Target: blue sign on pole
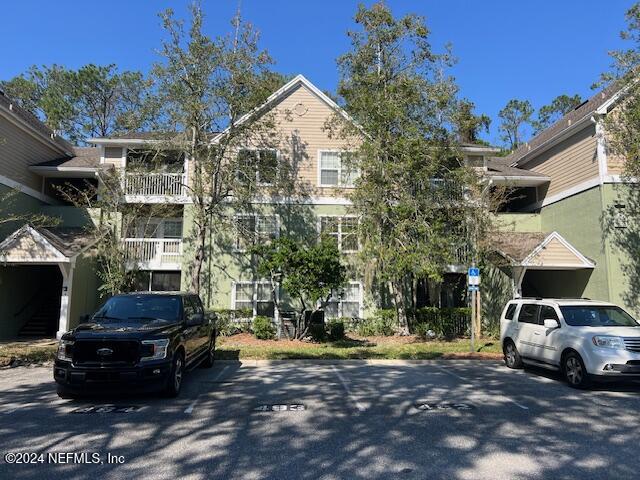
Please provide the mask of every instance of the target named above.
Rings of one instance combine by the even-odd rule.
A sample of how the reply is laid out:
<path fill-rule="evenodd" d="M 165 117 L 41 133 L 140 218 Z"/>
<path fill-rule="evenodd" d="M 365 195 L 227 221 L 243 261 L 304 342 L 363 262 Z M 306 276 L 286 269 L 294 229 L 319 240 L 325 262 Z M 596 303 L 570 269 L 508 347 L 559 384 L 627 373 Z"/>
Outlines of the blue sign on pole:
<path fill-rule="evenodd" d="M 472 277 L 476 277 L 480 275 L 480 269 L 476 267 L 470 267 L 468 270 L 468 276 Z"/>

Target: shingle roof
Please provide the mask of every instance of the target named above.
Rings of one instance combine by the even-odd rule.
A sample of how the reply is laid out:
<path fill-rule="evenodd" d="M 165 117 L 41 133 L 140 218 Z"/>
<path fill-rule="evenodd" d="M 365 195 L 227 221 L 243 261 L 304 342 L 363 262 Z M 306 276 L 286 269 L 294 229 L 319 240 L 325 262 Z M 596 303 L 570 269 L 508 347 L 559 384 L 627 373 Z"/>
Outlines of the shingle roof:
<path fill-rule="evenodd" d="M 40 163 L 32 166 L 35 167 L 66 167 L 71 168 L 75 167 L 84 168 L 97 168 L 100 163 L 100 147 L 74 147 L 73 150 L 76 155 L 72 157 L 64 157 Z"/>
<path fill-rule="evenodd" d="M 45 237 L 52 245 L 66 256 L 71 257 L 80 252 L 95 242 L 96 238 L 83 228 L 69 227 L 34 227 L 37 231 Z"/>
<path fill-rule="evenodd" d="M 54 132 L 35 116 L 21 107 L 1 90 L 0 91 L 0 104 L 12 112 L 17 117 L 21 119 L 31 127 L 40 133 L 50 138 L 50 140 L 61 148 L 70 152 L 74 149 L 72 145 Z"/>
<path fill-rule="evenodd" d="M 518 263 L 522 261 L 539 245 L 550 235 L 549 233 L 537 232 L 499 232 L 490 236 L 491 247 L 500 255 Z"/>
<path fill-rule="evenodd" d="M 552 125 L 541 132 L 528 142 L 524 144 L 508 156 L 506 158 L 511 165 L 515 165 L 526 155 L 562 133 L 569 128 L 585 118 L 591 116 L 596 110 L 610 99 L 622 89 L 618 83 L 614 83 L 591 97 L 590 99 L 565 115 L 559 120 Z"/>
<path fill-rule="evenodd" d="M 522 177 L 543 178 L 548 179 L 547 175 L 532 171 L 509 166 L 505 161 L 503 161 L 488 159 L 486 162 L 487 169 L 486 174 L 489 176 L 515 176 Z M 497 157 L 503 160 L 505 157 Z"/>

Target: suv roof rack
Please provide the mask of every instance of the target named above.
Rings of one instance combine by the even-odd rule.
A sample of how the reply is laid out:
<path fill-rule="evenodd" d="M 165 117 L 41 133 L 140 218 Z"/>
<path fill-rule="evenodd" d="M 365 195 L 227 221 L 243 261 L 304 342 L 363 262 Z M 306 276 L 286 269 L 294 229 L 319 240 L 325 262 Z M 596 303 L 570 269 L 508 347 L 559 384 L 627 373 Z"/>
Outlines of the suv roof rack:
<path fill-rule="evenodd" d="M 568 297 L 519 297 L 512 299 L 515 300 L 593 300 L 587 297 L 574 297 L 570 296 Z"/>

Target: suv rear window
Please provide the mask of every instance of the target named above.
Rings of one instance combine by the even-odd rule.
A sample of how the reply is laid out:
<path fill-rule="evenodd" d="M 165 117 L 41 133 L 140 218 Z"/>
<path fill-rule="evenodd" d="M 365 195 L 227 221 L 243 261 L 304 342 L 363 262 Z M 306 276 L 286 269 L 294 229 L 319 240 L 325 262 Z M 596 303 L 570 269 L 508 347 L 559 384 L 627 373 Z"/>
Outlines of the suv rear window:
<path fill-rule="evenodd" d="M 518 321 L 525 323 L 538 324 L 538 317 L 539 305 L 533 304 L 523 304 L 520 310 Z"/>
<path fill-rule="evenodd" d="M 514 303 L 512 303 L 508 305 L 505 315 L 505 319 L 510 320 L 512 320 L 514 317 L 515 312 L 516 308 L 517 305 Z"/>

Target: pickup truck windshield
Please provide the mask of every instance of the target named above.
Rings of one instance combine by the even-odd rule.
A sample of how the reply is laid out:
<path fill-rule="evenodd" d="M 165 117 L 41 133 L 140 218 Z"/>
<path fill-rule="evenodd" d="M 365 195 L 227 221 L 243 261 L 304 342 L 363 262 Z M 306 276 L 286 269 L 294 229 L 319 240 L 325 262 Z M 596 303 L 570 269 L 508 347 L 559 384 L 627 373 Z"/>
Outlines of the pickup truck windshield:
<path fill-rule="evenodd" d="M 638 322 L 632 317 L 619 307 L 601 306 L 561 306 L 560 309 L 567 324 L 571 326 L 610 327 L 635 327 L 639 326 Z"/>
<path fill-rule="evenodd" d="M 96 313 L 93 317 L 93 321 L 102 322 L 100 323 L 111 322 L 146 323 L 162 321 L 174 323 L 180 320 L 181 316 L 181 305 L 179 296 L 153 295 L 124 295 L 110 298 Z"/>

